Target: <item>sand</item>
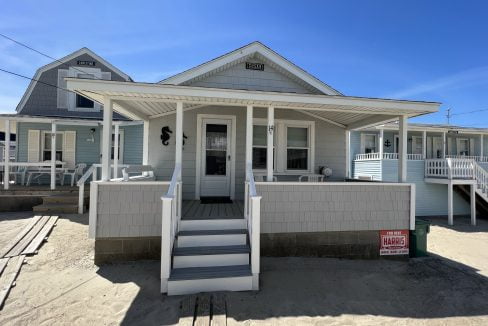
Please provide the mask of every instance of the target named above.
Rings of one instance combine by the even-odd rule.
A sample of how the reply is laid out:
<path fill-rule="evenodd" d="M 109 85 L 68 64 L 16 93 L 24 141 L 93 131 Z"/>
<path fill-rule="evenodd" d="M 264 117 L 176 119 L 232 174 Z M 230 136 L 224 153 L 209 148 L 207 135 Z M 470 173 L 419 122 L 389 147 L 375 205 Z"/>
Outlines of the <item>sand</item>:
<path fill-rule="evenodd" d="M 481 221 L 478 228 L 469 227 L 467 219 L 456 220 L 456 227 L 446 227 L 444 220 L 436 220 L 429 237 L 429 248 L 436 254 L 430 258 L 413 259 L 408 262 L 381 260 L 350 260 L 311 258 L 262 258 L 261 292 L 227 293 L 228 325 L 451 325 L 488 325 L 488 253 L 488 222 Z M 38 255 L 28 258 L 17 280 L 17 286 L 13 288 L 0 315 L 0 325 L 171 325 L 177 323 L 179 302 L 183 297 L 169 297 L 159 294 L 159 262 L 151 261 L 104 265 L 100 267 L 93 266 L 93 242 L 87 238 L 87 215 L 70 215 L 62 217 Z M 4 214 L 0 215 L 0 245 L 22 228 L 26 222 L 25 215 Z"/>

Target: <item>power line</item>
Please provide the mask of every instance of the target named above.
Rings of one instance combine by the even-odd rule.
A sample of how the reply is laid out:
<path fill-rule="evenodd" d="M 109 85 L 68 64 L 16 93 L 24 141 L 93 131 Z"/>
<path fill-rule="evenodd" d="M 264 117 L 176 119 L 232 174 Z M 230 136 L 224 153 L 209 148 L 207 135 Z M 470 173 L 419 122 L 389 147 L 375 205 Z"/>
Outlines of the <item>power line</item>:
<path fill-rule="evenodd" d="M 76 92 L 60 87 L 59 86 L 44 82 L 40 80 L 33 78 L 28 77 L 17 73 L 0 68 L 0 71 L 19 77 L 33 81 L 43 84 L 47 86 L 53 87 L 61 90 L 75 94 L 77 94 Z M 101 95 L 95 92 L 90 92 L 99 95 Z"/>
<path fill-rule="evenodd" d="M 0 32 L 0 36 L 1 36 L 8 40 L 37 53 L 43 56 L 53 60 L 69 68 L 73 68 L 75 70 L 84 74 L 88 73 L 87 72 L 76 68 L 77 67 L 70 66 L 66 63 L 49 55 L 42 52 L 33 48 L 32 47 L 14 39 L 8 36 L 1 33 Z M 100 80 L 102 79 L 98 78 L 94 75 L 93 74 L 94 79 L 96 79 Z"/>
<path fill-rule="evenodd" d="M 451 114 L 451 116 L 459 115 L 463 115 L 475 113 L 480 112 L 488 111 L 488 109 L 478 109 L 480 110 L 476 110 L 467 112 L 463 112 L 459 113 Z"/>

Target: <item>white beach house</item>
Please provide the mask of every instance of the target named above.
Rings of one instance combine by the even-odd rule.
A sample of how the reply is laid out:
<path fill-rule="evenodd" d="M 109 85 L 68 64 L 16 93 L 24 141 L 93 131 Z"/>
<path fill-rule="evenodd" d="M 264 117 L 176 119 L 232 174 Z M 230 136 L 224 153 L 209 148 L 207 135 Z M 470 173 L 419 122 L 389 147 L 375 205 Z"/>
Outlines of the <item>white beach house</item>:
<path fill-rule="evenodd" d="M 259 42 L 255 42 L 155 84 L 119 81 L 67 78 L 67 88 L 103 105 L 102 164 L 102 180 L 90 183 L 90 234 L 95 240 L 95 261 L 100 262 L 121 259 L 161 257 L 161 291 L 170 295 L 215 290 L 244 290 L 259 289 L 260 255 L 310 255 L 342 257 L 377 257 L 379 253 L 379 230 L 399 231 L 413 229 L 415 216 L 415 186 L 406 182 L 407 170 L 407 118 L 438 111 L 439 103 L 344 96 Z M 375 125 L 394 120 L 400 121 L 397 183 L 345 182 L 350 172 L 349 138 L 351 130 Z M 110 155 L 113 111 L 143 122 L 143 164 L 154 173 L 155 179 L 146 172 L 128 182 L 110 178 Z"/>

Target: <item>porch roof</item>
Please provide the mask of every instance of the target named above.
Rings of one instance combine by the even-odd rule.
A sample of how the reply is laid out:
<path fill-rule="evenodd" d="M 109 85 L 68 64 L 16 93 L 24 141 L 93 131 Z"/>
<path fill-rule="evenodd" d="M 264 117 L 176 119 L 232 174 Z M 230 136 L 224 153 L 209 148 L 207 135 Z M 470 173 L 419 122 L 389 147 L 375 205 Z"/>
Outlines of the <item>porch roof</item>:
<path fill-rule="evenodd" d="M 105 97 L 112 99 L 114 104 L 114 110 L 133 119 L 140 120 L 147 120 L 174 113 L 176 109 L 176 102 L 185 102 L 185 110 L 209 105 L 232 106 L 241 106 L 252 105 L 256 107 L 267 107 L 272 106 L 278 109 L 295 109 L 347 129 L 355 129 L 395 120 L 400 116 L 413 117 L 438 111 L 439 103 L 345 96 L 339 95 L 322 95 L 270 92 L 200 87 L 159 84 L 66 78 L 68 89 L 103 104 Z"/>
<path fill-rule="evenodd" d="M 52 124 L 67 125 L 72 125 L 95 126 L 102 125 L 103 121 L 100 120 L 75 118 L 52 117 L 40 116 L 36 116 L 17 114 L 0 114 L 0 121 L 8 120 L 11 122 L 19 122 L 42 123 Z M 113 122 L 114 125 L 126 126 L 133 125 L 141 124 L 141 121 L 118 120 Z"/>

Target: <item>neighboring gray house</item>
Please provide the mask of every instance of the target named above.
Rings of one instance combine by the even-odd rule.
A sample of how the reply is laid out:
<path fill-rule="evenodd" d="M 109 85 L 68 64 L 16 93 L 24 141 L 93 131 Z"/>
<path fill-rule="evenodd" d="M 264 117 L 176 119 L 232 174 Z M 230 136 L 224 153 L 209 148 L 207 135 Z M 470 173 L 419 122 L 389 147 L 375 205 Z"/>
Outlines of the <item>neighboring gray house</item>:
<path fill-rule="evenodd" d="M 17 162 L 39 163 L 51 161 L 51 154 L 52 130 L 56 132 L 56 160 L 62 162 L 64 168 L 73 169 L 80 163 L 86 164 L 87 168 L 94 164 L 100 163 L 101 154 L 100 143 L 101 128 L 100 124 L 103 114 L 102 106 L 87 98 L 66 90 L 66 77 L 116 81 L 121 82 L 133 82 L 129 76 L 87 48 L 83 48 L 65 57 L 39 68 L 25 92 L 16 109 L 17 115 L 0 115 L 0 120 L 8 120 L 11 125 L 15 124 L 17 135 L 17 145 L 16 154 Z M 132 121 L 119 114 L 114 114 L 113 118 L 119 132 L 118 150 L 119 164 L 140 164 L 142 159 L 142 124 Z M 10 171 L 37 168 L 35 164 L 27 167 L 13 165 Z M 43 183 L 49 182 L 49 176 L 38 178 Z M 111 160 L 116 151 L 113 148 Z"/>

